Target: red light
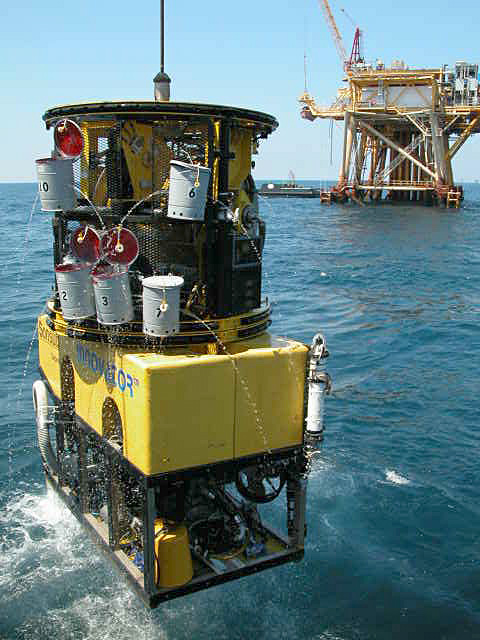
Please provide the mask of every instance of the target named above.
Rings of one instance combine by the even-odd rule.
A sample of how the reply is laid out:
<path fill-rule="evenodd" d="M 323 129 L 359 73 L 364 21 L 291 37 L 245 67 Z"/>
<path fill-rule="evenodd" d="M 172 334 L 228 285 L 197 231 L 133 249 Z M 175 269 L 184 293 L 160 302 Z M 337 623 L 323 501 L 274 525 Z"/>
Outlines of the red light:
<path fill-rule="evenodd" d="M 100 238 L 97 232 L 90 226 L 82 227 L 77 228 L 72 234 L 70 242 L 72 251 L 82 262 L 93 264 L 98 262 L 100 258 Z"/>
<path fill-rule="evenodd" d="M 76 158 L 81 154 L 84 147 L 84 140 L 82 132 L 79 126 L 73 121 L 65 119 L 57 123 L 54 132 L 54 141 L 57 149 L 64 158 Z"/>
<path fill-rule="evenodd" d="M 110 264 L 129 265 L 135 261 L 139 252 L 139 245 L 136 237 L 129 229 L 118 227 L 114 227 L 105 233 L 101 239 L 101 250 L 103 258 Z"/>

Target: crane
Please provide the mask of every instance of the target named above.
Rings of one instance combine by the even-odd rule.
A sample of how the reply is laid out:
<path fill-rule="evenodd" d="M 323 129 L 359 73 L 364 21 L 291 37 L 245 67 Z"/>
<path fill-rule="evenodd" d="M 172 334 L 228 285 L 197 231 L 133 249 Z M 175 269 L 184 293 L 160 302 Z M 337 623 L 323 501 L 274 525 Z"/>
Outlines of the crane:
<path fill-rule="evenodd" d="M 341 60 L 344 71 L 354 73 L 365 68 L 365 61 L 361 51 L 361 44 L 362 32 L 349 15 L 343 7 L 341 10 L 355 28 L 354 38 L 350 57 L 347 57 L 347 53 L 340 33 L 337 26 L 331 9 L 328 0 L 318 0 L 330 30 L 339 56 Z M 298 100 L 306 105 L 301 109 L 300 114 L 302 118 L 311 121 L 315 120 L 315 116 L 312 112 L 311 106 L 314 102 L 307 89 L 306 72 L 306 53 L 304 59 L 305 88 L 303 93 Z"/>
<path fill-rule="evenodd" d="M 354 38 L 350 57 L 347 57 L 347 53 L 341 36 L 336 24 L 334 17 L 329 4 L 327 0 L 319 0 L 319 3 L 332 35 L 337 52 L 341 60 L 344 70 L 350 70 L 353 65 L 365 62 L 361 53 L 361 32 L 358 26 L 355 29 Z M 353 21 L 345 10 L 341 9 L 342 11 L 349 19 L 353 24 Z"/>
<path fill-rule="evenodd" d="M 328 25 L 332 35 L 337 52 L 340 58 L 343 65 L 345 65 L 347 60 L 347 54 L 343 42 L 342 38 L 339 32 L 332 12 L 329 4 L 327 0 L 319 0 L 320 7 L 321 7 L 326 21 Z"/>

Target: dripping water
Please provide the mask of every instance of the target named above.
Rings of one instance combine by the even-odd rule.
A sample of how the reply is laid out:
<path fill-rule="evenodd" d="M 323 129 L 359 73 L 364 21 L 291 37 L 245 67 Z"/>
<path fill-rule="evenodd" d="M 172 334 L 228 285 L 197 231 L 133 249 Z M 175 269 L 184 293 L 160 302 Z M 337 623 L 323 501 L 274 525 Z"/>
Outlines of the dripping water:
<path fill-rule="evenodd" d="M 299 388 L 303 387 L 303 381 L 299 377 L 293 362 L 293 355 L 291 351 L 292 350 L 288 350 L 288 364 L 289 368 L 293 375 Z M 255 243 L 253 239 L 249 234 L 247 229 L 241 222 L 240 224 L 241 228 L 247 237 L 255 253 L 260 264 L 262 264 L 262 257 L 257 248 Z M 271 288 L 271 282 L 268 275 L 264 269 L 264 273 L 267 278 L 269 287 Z M 282 338 L 288 344 L 291 342 L 286 338 Z M 279 321 L 281 318 L 281 314 L 279 314 Z"/>
<path fill-rule="evenodd" d="M 158 195 L 162 195 L 163 191 L 162 190 L 158 190 L 154 192 L 153 192 L 141 200 L 135 203 L 127 212 L 123 217 L 119 223 L 119 227 L 121 227 L 128 216 L 136 209 L 142 204 L 146 202 L 154 197 Z"/>
<path fill-rule="evenodd" d="M 205 327 L 210 334 L 212 334 L 221 350 L 229 359 L 241 383 L 247 397 L 248 402 L 253 412 L 259 434 L 262 438 L 265 447 L 268 453 L 272 453 L 271 449 L 269 445 L 264 425 L 262 420 L 256 403 L 253 398 L 245 378 L 241 374 L 233 355 L 228 350 L 224 343 L 215 331 L 210 328 L 209 325 L 198 316 L 190 310 L 183 310 L 184 313 L 191 316 Z"/>
<path fill-rule="evenodd" d="M 7 403 L 6 413 L 9 418 L 7 423 L 8 443 L 8 475 L 9 485 L 11 488 L 13 481 L 13 463 L 16 419 L 18 415 L 19 402 L 22 395 L 29 361 L 31 353 L 36 336 L 36 323 L 35 329 L 27 351 L 22 377 L 20 381 L 17 393 L 17 410 L 13 419 L 10 418 L 11 414 L 12 392 L 9 384 L 7 395 Z M 19 297 L 28 249 L 32 226 L 33 218 L 39 198 L 38 191 L 32 205 L 27 223 L 27 229 L 24 238 L 21 251 L 17 274 L 15 289 L 13 296 L 15 302 Z M 7 369 L 11 371 L 14 340 L 10 340 L 7 362 Z M 16 310 L 16 306 L 14 303 L 9 321 L 13 325 L 15 319 L 14 314 Z"/>
<path fill-rule="evenodd" d="M 100 222 L 103 229 L 106 229 L 106 226 L 97 208 L 90 199 L 80 188 L 75 185 L 73 185 L 74 190 L 80 195 L 88 202 L 95 212 Z"/>

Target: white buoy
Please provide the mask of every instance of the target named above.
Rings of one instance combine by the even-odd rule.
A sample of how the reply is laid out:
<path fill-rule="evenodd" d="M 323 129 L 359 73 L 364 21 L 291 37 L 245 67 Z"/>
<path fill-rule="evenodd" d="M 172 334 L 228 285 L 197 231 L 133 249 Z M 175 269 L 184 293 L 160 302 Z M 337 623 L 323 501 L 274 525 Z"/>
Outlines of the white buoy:
<path fill-rule="evenodd" d="M 167 218 L 170 218 L 191 221 L 204 221 L 206 200 L 210 177 L 211 172 L 209 168 L 182 162 L 173 159 L 170 163 L 170 171 Z"/>
<path fill-rule="evenodd" d="M 180 290 L 185 281 L 181 276 L 168 275 L 166 276 L 152 276 L 143 280 L 143 331 L 148 335 L 160 337 L 166 337 L 179 332 L 180 325 Z"/>
<path fill-rule="evenodd" d="M 316 334 L 313 339 L 311 347 L 308 380 L 308 399 L 306 423 L 306 430 L 307 436 L 318 439 L 322 437 L 324 429 L 324 412 L 325 396 L 331 391 L 331 380 L 329 374 L 323 371 L 323 366 L 322 361 L 328 354 L 324 337 L 320 334 Z"/>
<path fill-rule="evenodd" d="M 77 200 L 74 192 L 73 165 L 72 159 L 60 158 L 45 158 L 36 160 L 36 170 L 42 211 L 48 212 L 61 210 L 66 211 L 74 208 L 77 204 Z"/>
<path fill-rule="evenodd" d="M 51 444 L 49 432 L 49 415 L 48 392 L 46 384 L 41 380 L 37 380 L 33 383 L 32 392 L 32 396 L 37 426 L 37 434 L 40 452 L 43 461 L 52 473 L 58 474 L 58 466 L 57 459 Z"/>
<path fill-rule="evenodd" d="M 62 313 L 65 319 L 70 320 L 80 320 L 95 315 L 95 307 L 94 294 L 90 274 L 90 270 L 91 266 L 89 264 L 72 262 L 58 265 L 55 268 L 56 277 L 59 296 Z"/>

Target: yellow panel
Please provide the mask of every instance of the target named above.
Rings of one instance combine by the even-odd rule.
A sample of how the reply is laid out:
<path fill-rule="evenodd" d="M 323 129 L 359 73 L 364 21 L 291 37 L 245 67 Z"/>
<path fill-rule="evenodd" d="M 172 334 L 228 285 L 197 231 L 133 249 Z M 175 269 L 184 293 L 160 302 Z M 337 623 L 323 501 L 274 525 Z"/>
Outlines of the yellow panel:
<path fill-rule="evenodd" d="M 81 165 L 80 178 L 81 182 L 80 186 L 83 193 L 88 195 L 94 204 L 100 206 L 107 204 L 106 191 L 107 183 L 106 176 L 106 172 L 102 170 L 99 164 L 94 165 L 90 164 L 91 154 L 97 154 L 99 150 L 98 141 L 100 137 L 107 138 L 109 129 L 114 126 L 114 122 L 103 121 L 101 122 L 82 121 L 81 126 L 82 132 L 84 136 L 84 148 L 80 160 Z"/>
<path fill-rule="evenodd" d="M 60 338 L 55 332 L 50 330 L 46 323 L 46 316 L 43 315 L 38 318 L 38 338 L 39 364 L 41 368 L 48 380 L 53 392 L 57 397 L 61 397 L 60 378 L 59 347 Z"/>
<path fill-rule="evenodd" d="M 126 418 L 125 451 L 127 458 L 147 475 L 204 465 L 233 458 L 233 445 L 235 370 L 227 356 L 209 355 L 194 356 L 153 354 L 125 355 L 125 368 L 139 379 L 139 389 L 143 389 L 142 402 L 126 403 Z"/>
<path fill-rule="evenodd" d="M 84 194 L 88 194 L 89 190 L 89 170 L 88 172 L 90 154 L 93 145 L 91 144 L 92 140 L 90 138 L 88 134 L 88 127 L 86 123 L 82 123 L 81 128 L 84 140 L 84 147 L 83 152 L 80 159 L 80 164 L 81 168 L 80 173 L 80 189 Z M 97 141 L 95 139 L 95 147 Z"/>
<path fill-rule="evenodd" d="M 231 132 L 230 148 L 230 152 L 234 154 L 234 158 L 229 161 L 229 189 L 237 190 L 250 173 L 251 167 L 251 159 L 252 133 L 250 129 L 233 128 Z"/>
<path fill-rule="evenodd" d="M 154 159 L 152 155 L 152 125 L 141 124 L 133 120 L 128 120 L 124 126 L 122 132 L 122 146 L 125 156 L 133 189 L 134 200 L 141 200 L 149 196 L 153 191 L 152 175 Z M 162 168 L 161 174 L 168 176 L 169 170 L 170 151 L 165 143 L 158 138 L 155 142 L 155 154 L 158 154 L 158 160 L 163 160 L 165 164 Z M 168 177 L 166 182 L 161 188 L 168 189 Z"/>
<path fill-rule="evenodd" d="M 47 327 L 46 316 L 39 317 L 39 348 L 40 364 L 55 394 L 61 398 L 60 368 L 63 357 L 71 358 L 75 373 L 75 411 L 81 419 L 102 435 L 102 407 L 106 398 L 111 397 L 118 407 L 123 427 L 125 457 L 147 476 L 195 467 L 301 444 L 303 439 L 303 407 L 306 357 L 309 349 L 301 343 L 272 337 L 268 334 L 229 345 L 230 355 L 195 354 L 182 350 L 153 353 L 137 352 L 134 348 L 122 349 L 107 343 L 83 341 L 60 335 Z"/>
<path fill-rule="evenodd" d="M 220 157 L 216 156 L 213 161 L 212 178 L 212 193 L 214 200 L 218 199 L 218 195 L 219 189 L 218 185 L 219 175 L 219 158 Z M 220 149 L 220 128 L 221 124 L 220 121 L 215 121 L 214 126 L 214 149 Z"/>
<path fill-rule="evenodd" d="M 271 347 L 250 348 L 244 352 L 234 355 L 238 371 L 235 416 L 235 459 L 260 452 L 298 445 L 303 442 L 303 411 L 306 357 L 309 349 L 304 345 L 296 342 L 273 338 Z M 256 344 L 262 343 L 260 338 Z"/>
<path fill-rule="evenodd" d="M 111 397 L 118 407 L 122 420 L 122 425 L 126 424 L 126 407 L 134 403 L 143 404 L 145 392 L 138 379 L 129 372 L 124 350 L 105 343 L 83 341 L 60 335 L 46 326 L 46 316 L 40 316 L 38 324 L 39 342 L 39 359 L 40 365 L 55 395 L 61 399 L 60 367 L 63 360 L 68 355 L 74 368 L 75 384 L 75 410 L 77 415 L 100 435 L 102 435 L 102 407 L 106 398 Z"/>
<path fill-rule="evenodd" d="M 75 410 L 77 415 L 102 436 L 102 408 L 106 397 L 112 397 L 117 405 L 122 421 L 124 436 L 124 455 L 140 470 L 149 475 L 179 469 L 203 465 L 233 458 L 233 444 L 235 369 L 226 355 L 190 355 L 134 353 L 104 343 L 83 341 L 58 335 L 47 327 L 43 315 L 39 321 L 39 344 L 40 364 L 56 396 L 61 398 L 60 365 L 66 354 L 71 358 L 75 373 Z"/>

